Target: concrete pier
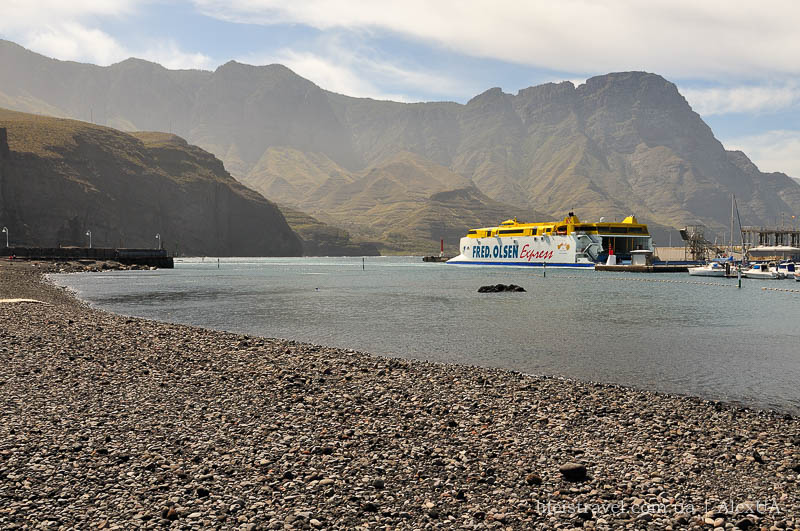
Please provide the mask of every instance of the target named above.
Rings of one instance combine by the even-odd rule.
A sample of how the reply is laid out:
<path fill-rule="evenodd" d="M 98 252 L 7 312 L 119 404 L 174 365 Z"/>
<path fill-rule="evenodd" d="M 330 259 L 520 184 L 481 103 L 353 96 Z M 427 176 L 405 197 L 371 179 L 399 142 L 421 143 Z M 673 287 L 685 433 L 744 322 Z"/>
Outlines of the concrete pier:
<path fill-rule="evenodd" d="M 162 268 L 174 268 L 173 257 L 168 255 L 166 250 L 161 249 L 97 248 L 75 247 L 44 248 L 30 247 L 10 247 L 0 251 L 4 256 L 27 260 L 60 261 L 92 260 L 99 261 L 114 261 L 127 265 L 138 265 Z"/>

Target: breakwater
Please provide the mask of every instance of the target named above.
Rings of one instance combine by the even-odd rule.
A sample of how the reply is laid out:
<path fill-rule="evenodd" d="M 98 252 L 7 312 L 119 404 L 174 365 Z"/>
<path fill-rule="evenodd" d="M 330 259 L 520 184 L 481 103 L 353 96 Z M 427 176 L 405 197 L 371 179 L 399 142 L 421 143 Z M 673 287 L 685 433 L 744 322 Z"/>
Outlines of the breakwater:
<path fill-rule="evenodd" d="M 137 265 L 164 268 L 174 268 L 173 258 L 163 249 L 106 248 L 68 247 L 47 248 L 33 247 L 8 247 L 2 252 L 5 256 L 28 260 L 59 261 L 77 261 L 81 260 L 112 261 L 127 265 Z"/>

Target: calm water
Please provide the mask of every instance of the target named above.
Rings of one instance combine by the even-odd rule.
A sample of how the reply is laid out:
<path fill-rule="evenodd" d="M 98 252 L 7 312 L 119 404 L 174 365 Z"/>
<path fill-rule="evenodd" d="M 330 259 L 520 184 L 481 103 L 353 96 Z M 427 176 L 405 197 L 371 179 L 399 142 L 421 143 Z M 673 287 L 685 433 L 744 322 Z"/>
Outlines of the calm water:
<path fill-rule="evenodd" d="M 644 275 L 549 269 L 544 279 L 540 269 L 469 267 L 422 263 L 419 258 L 369 258 L 363 271 L 361 258 L 222 259 L 218 270 L 216 259 L 178 261 L 174 270 L 55 275 L 56 281 L 74 289 L 94 306 L 124 314 L 257 335 L 286 338 L 357 349 L 385 355 L 508 368 L 529 373 L 560 375 L 587 380 L 619 383 L 647 389 L 744 402 L 748 405 L 800 413 L 800 294 L 763 291 L 762 286 L 796 288 L 796 282 L 743 280 L 743 288 L 707 286 L 685 274 Z M 477 294 L 479 285 L 511 282 L 525 287 L 527 293 Z M 717 284 L 735 284 L 736 280 L 708 279 Z M 686 283 L 653 282 L 657 280 L 678 280 Z"/>

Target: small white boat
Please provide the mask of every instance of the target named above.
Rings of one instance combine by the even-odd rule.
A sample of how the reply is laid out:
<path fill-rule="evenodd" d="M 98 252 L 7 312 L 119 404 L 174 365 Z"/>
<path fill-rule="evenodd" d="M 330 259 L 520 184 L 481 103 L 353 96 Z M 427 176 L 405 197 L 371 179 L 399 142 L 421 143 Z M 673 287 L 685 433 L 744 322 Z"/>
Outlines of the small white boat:
<path fill-rule="evenodd" d="M 770 268 L 769 264 L 754 264 L 749 268 L 745 270 L 742 273 L 745 278 L 762 279 L 777 279 L 784 278 L 784 275 Z"/>
<path fill-rule="evenodd" d="M 717 277 L 721 277 L 725 276 L 725 267 L 718 262 L 711 262 L 705 265 L 688 268 L 688 273 L 693 276 Z"/>

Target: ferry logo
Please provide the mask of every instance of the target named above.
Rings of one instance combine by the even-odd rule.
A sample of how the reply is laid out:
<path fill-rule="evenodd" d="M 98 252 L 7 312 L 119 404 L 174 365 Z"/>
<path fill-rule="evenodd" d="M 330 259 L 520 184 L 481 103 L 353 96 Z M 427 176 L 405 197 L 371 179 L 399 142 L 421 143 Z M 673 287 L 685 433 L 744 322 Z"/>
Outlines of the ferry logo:
<path fill-rule="evenodd" d="M 519 258 L 519 249 L 518 245 L 495 245 L 493 246 L 474 246 L 472 249 L 472 258 Z"/>
<path fill-rule="evenodd" d="M 564 242 L 557 244 L 557 247 L 560 251 L 562 248 L 569 251 L 570 247 L 569 243 L 562 243 Z"/>
<path fill-rule="evenodd" d="M 532 248 L 530 248 L 529 244 L 525 244 L 522 249 L 520 253 L 520 258 L 525 259 L 529 262 L 533 259 L 547 260 L 552 258 L 554 251 L 536 251 Z"/>

